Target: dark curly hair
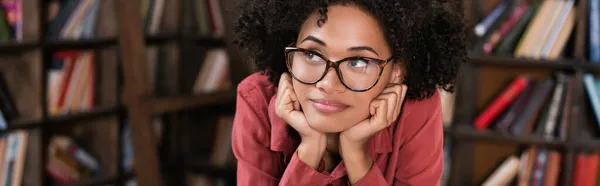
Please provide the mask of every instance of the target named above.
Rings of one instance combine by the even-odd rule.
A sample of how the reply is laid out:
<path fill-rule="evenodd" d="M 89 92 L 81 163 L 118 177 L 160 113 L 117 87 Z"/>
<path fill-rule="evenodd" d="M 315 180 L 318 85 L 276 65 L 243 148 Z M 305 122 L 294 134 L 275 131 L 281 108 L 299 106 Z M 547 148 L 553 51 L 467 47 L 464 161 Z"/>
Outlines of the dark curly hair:
<path fill-rule="evenodd" d="M 241 15 L 234 26 L 235 37 L 234 42 L 242 51 L 247 53 L 255 65 L 256 70 L 268 76 L 270 81 L 277 85 L 281 74 L 287 71 L 283 49 L 290 43 L 296 40 L 301 26 L 311 13 L 317 12 L 321 15 L 317 24 L 322 25 L 327 21 L 327 7 L 333 5 L 355 5 L 376 18 L 382 27 L 393 55 L 401 57 L 406 71 L 405 82 L 408 87 L 407 99 L 421 99 L 432 96 L 438 87 L 450 92 L 454 92 L 454 85 L 458 70 L 459 64 L 466 60 L 466 54 L 464 24 L 461 13 L 452 7 L 454 5 L 437 0 L 306 0 L 246 0 L 238 6 Z"/>

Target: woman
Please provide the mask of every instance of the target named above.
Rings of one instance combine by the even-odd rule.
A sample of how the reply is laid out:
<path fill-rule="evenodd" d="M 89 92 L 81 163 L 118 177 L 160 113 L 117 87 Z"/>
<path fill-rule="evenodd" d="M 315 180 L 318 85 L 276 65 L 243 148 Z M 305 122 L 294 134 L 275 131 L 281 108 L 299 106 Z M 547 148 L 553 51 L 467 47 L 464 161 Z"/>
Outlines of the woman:
<path fill-rule="evenodd" d="M 235 28 L 237 44 L 252 57 L 258 72 L 249 76 L 238 85 L 237 107 L 232 136 L 233 151 L 238 161 L 237 179 L 238 185 L 414 185 L 422 186 L 439 185 L 443 169 L 443 134 L 440 99 L 437 87 L 453 92 L 453 85 L 459 64 L 465 60 L 463 25 L 460 13 L 455 11 L 450 5 L 436 1 L 405 0 L 385 1 L 339 1 L 248 0 L 241 4 L 241 14 Z"/>

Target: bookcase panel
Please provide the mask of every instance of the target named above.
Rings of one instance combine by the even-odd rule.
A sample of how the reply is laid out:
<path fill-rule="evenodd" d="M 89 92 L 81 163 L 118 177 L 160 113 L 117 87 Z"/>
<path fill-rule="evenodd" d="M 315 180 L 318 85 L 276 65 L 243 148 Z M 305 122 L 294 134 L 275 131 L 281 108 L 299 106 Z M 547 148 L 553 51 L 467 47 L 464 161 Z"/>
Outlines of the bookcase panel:
<path fill-rule="evenodd" d="M 20 116 L 19 118 L 36 119 L 41 119 L 42 112 L 41 105 L 41 96 L 42 98 L 41 90 L 42 86 L 41 82 L 42 74 L 41 68 L 40 53 L 35 51 L 29 52 L 16 56 L 4 56 L 0 60 L 2 64 L 2 71 L 5 77 L 9 91 L 13 97 Z"/>
<path fill-rule="evenodd" d="M 41 25 L 40 18 L 41 12 L 40 7 L 40 3 L 43 1 L 37 0 L 21 0 L 21 5 L 22 13 L 19 15 L 22 16 L 21 22 L 22 21 L 21 25 L 17 26 L 17 40 L 28 41 L 39 41 L 42 33 L 40 31 Z M 18 27 L 21 27 L 21 33 L 18 33 Z"/>
<path fill-rule="evenodd" d="M 1 70 L 4 74 L 7 86 L 19 113 L 18 119 L 42 119 L 42 78 L 43 74 L 42 70 L 41 55 L 39 51 L 35 50 L 21 54 L 20 56 L 6 56 L 1 59 L 6 60 L 3 64 Z M 26 132 L 27 136 L 25 146 L 25 154 L 17 158 L 24 158 L 24 164 L 16 163 L 17 166 L 21 166 L 22 175 L 19 177 L 31 179 L 23 179 L 22 183 L 26 185 L 33 185 L 37 186 L 42 184 L 42 176 L 43 170 L 40 169 L 42 163 L 41 155 L 42 151 L 41 146 L 41 129 L 33 129 Z M 9 123 L 9 128 L 12 123 Z"/>
<path fill-rule="evenodd" d="M 98 11 L 97 23 L 96 27 L 95 36 L 101 38 L 108 38 L 117 36 L 117 27 L 118 15 L 115 8 L 116 4 L 114 0 L 101 0 Z"/>

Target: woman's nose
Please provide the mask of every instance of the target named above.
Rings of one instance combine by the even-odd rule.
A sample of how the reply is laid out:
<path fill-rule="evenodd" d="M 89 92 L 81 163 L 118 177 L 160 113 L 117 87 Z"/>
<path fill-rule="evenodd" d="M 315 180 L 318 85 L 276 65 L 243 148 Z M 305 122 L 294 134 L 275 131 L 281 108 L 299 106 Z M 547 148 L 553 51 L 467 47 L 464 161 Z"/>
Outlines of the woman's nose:
<path fill-rule="evenodd" d="M 316 87 L 322 91 L 328 94 L 344 92 L 346 88 L 343 86 L 337 73 L 333 68 L 329 68 L 322 80 L 317 83 Z"/>

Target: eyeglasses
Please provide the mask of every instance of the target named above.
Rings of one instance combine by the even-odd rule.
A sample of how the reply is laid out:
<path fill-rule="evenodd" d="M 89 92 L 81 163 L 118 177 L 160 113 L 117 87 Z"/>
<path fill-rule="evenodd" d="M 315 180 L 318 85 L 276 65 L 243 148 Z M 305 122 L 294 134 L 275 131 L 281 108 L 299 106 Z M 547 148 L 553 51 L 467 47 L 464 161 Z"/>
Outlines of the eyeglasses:
<path fill-rule="evenodd" d="M 386 60 L 366 57 L 350 57 L 342 59 L 338 61 L 332 61 L 328 59 L 321 54 L 310 50 L 288 46 L 285 49 L 285 54 L 287 67 L 293 78 L 305 84 L 315 84 L 324 78 L 329 68 L 334 68 L 342 84 L 351 91 L 362 92 L 369 90 L 377 84 L 382 74 L 384 68 L 393 58 L 393 56 Z"/>

